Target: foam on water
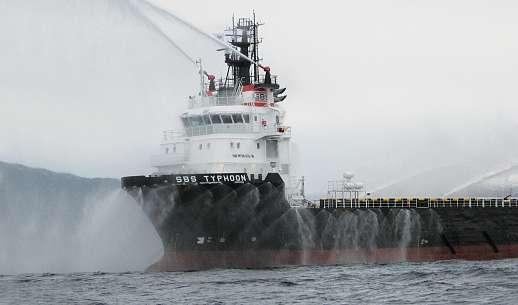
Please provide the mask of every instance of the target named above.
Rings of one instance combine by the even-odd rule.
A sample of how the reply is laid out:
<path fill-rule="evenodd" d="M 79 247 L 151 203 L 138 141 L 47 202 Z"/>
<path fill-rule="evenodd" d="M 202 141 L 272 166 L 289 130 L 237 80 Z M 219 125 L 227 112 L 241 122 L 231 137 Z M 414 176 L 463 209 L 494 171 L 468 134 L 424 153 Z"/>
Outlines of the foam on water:
<path fill-rule="evenodd" d="M 216 270 L 182 273 L 126 273 L 120 274 L 88 273 L 59 275 L 47 274 L 0 276 L 0 300 L 9 304 L 447 304 L 455 302 L 465 304 L 515 304 L 518 297 L 518 260 L 503 260 L 486 262 L 448 261 L 429 263 L 402 263 L 386 265 L 364 264 L 337 266 L 315 266 L 280 268 L 265 270 Z"/>

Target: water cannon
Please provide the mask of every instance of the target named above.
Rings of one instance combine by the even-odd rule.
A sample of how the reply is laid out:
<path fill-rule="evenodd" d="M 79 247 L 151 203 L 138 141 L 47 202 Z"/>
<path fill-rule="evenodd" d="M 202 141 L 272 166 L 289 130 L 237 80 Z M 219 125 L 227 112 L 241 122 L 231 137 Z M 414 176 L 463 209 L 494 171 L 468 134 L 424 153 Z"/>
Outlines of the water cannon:
<path fill-rule="evenodd" d="M 263 69 L 263 71 L 267 73 L 271 71 L 271 68 L 268 66 L 264 66 L 260 64 L 257 65 L 262 69 Z"/>
<path fill-rule="evenodd" d="M 204 73 L 207 77 L 209 81 L 209 91 L 216 91 L 215 80 L 215 76 L 207 73 L 205 70 Z"/>
<path fill-rule="evenodd" d="M 258 66 L 263 69 L 263 70 L 265 73 L 264 83 L 269 85 L 272 84 L 271 77 L 271 70 L 269 66 L 264 66 L 259 64 Z"/>

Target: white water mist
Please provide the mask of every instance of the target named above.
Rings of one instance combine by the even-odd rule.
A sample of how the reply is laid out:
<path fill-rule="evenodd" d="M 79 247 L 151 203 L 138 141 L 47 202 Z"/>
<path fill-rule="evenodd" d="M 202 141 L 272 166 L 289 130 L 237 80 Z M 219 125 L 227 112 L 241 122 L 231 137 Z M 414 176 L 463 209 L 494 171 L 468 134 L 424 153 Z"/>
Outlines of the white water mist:
<path fill-rule="evenodd" d="M 4 207 L 0 223 L 0 274 L 31 273 L 49 272 L 54 273 L 96 271 L 120 272 L 138 270 L 143 270 L 162 255 L 162 250 L 160 241 L 151 224 L 134 201 L 121 190 L 114 190 L 101 196 L 92 196 L 82 207 L 76 198 L 71 197 L 52 202 L 43 197 L 18 207 L 15 199 Z"/>

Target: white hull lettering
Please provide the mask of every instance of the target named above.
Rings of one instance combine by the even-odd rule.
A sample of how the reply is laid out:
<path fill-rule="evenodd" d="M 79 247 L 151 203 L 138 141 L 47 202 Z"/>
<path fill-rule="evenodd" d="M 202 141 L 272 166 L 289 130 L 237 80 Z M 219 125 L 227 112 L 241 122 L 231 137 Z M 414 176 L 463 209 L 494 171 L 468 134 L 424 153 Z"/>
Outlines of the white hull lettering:
<path fill-rule="evenodd" d="M 168 179 L 171 183 L 176 184 L 182 185 L 189 184 L 195 184 L 199 183 L 203 184 L 226 183 L 245 183 L 249 181 L 247 174 L 239 173 L 232 173 L 228 174 L 213 174 L 205 175 L 201 174 L 197 175 L 172 175 L 172 177 Z"/>

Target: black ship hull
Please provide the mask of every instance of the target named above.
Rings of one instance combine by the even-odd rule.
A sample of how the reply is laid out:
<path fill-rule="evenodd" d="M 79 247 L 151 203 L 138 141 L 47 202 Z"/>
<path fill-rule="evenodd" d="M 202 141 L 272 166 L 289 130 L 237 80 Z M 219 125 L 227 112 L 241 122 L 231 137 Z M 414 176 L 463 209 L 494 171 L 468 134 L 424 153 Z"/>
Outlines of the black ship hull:
<path fill-rule="evenodd" d="M 260 268 L 286 265 L 337 264 L 355 262 L 382 262 L 460 259 L 480 260 L 518 257 L 518 208 L 509 206 L 471 207 L 409 208 L 379 207 L 361 208 L 356 207 L 328 208 L 292 208 L 285 199 L 284 185 L 279 175 L 270 174 L 263 180 L 223 181 L 209 184 L 189 183 L 175 184 L 169 183 L 177 177 L 124 177 L 121 184 L 139 203 L 152 222 L 161 238 L 164 246 L 164 256 L 149 269 L 155 271 L 199 270 L 213 268 Z"/>

